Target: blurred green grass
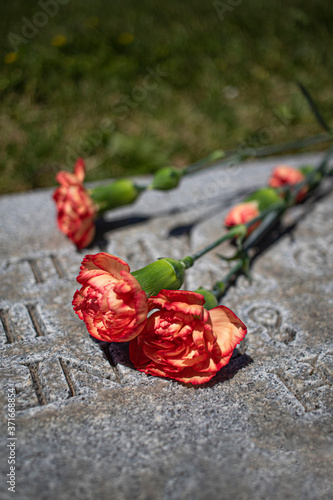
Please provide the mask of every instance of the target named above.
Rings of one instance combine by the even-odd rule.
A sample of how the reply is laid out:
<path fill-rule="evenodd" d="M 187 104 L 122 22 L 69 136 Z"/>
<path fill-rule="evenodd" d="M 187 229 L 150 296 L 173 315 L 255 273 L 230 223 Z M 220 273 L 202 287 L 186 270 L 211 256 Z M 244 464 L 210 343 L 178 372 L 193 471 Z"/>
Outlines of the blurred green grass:
<path fill-rule="evenodd" d="M 2 62 L 0 76 L 0 193 L 21 191 L 55 184 L 55 173 L 62 168 L 71 169 L 77 156 L 83 156 L 87 162 L 87 181 L 150 172 L 167 164 L 181 166 L 200 159 L 216 148 L 231 149 L 244 142 L 253 148 L 318 133 L 318 127 L 295 83 L 299 79 L 314 95 L 327 121 L 332 123 L 333 111 L 332 77 L 333 73 L 332 48 L 333 3 L 325 0 L 291 0 L 287 5 L 277 0 L 220 1 L 189 0 L 165 2 L 160 0 L 69 1 L 58 8 L 57 15 L 35 16 L 44 10 L 37 1 L 2 1 L 0 58 Z M 25 18 L 33 24 L 42 24 L 48 21 L 34 33 L 27 31 Z M 24 37 L 25 41 L 14 39 L 16 35 Z"/>

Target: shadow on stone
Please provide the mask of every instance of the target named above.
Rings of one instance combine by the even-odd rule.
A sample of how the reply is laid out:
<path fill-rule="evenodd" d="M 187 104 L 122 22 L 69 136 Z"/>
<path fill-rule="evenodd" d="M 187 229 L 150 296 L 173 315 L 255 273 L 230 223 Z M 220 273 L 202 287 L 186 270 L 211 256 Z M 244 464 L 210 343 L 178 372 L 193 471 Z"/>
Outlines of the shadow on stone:
<path fill-rule="evenodd" d="M 237 348 L 236 348 L 228 364 L 224 367 L 208 382 L 204 384 L 197 386 L 193 386 L 196 390 L 209 387 L 212 387 L 218 384 L 220 384 L 232 379 L 238 372 L 253 363 L 253 359 L 245 353 L 241 354 Z"/>
<path fill-rule="evenodd" d="M 253 262 L 275 243 L 285 236 L 290 235 L 292 236 L 294 231 L 299 223 L 309 214 L 310 214 L 315 207 L 318 201 L 323 199 L 330 194 L 330 189 L 328 189 L 312 196 L 302 203 L 296 206 L 303 208 L 292 223 L 286 226 L 280 220 L 271 228 L 269 233 L 256 245 L 256 251 L 251 263 L 252 267 Z"/>
<path fill-rule="evenodd" d="M 114 368 L 119 364 L 129 367 L 134 369 L 134 366 L 130 359 L 129 354 L 129 342 L 111 342 L 111 343 L 98 340 L 92 337 L 90 338 L 98 344 L 103 353 L 104 357 Z"/>
<path fill-rule="evenodd" d="M 165 217 L 175 215 L 182 212 L 193 210 L 194 206 L 202 202 L 202 206 L 207 205 L 207 200 L 200 200 L 197 202 L 188 203 L 178 207 L 174 207 L 164 211 L 156 212 L 150 215 L 142 215 L 123 217 L 113 220 L 107 220 L 102 216 L 95 221 L 96 232 L 93 242 L 86 248 L 90 248 L 97 246 L 103 251 L 106 247 L 108 242 L 105 236 L 108 233 L 120 228 L 144 223 L 156 217 Z M 213 205 L 218 204 L 213 209 L 202 216 L 195 219 L 191 222 L 171 229 L 168 236 L 171 237 L 178 237 L 184 234 L 189 234 L 194 227 L 201 222 L 211 217 L 230 204 L 234 197 L 234 195 L 230 196 L 224 196 L 222 204 L 220 197 L 209 198 L 209 205 Z M 237 191 L 237 197 L 246 197 L 252 190 L 245 190 Z"/>
<path fill-rule="evenodd" d="M 253 359 L 245 353 L 242 353 L 242 347 L 238 348 L 235 348 L 232 356 L 228 364 L 224 367 L 208 382 L 199 386 L 194 386 L 191 384 L 187 384 L 180 382 L 174 381 L 186 387 L 193 387 L 197 389 L 201 388 L 212 387 L 217 384 L 223 383 L 231 379 L 236 375 L 238 371 L 253 363 Z M 135 372 L 135 368 L 129 357 L 129 342 L 124 342 L 120 343 L 114 342 L 110 343 L 106 342 L 102 342 L 92 337 L 92 340 L 98 344 L 102 351 L 105 359 L 109 362 L 112 367 L 116 368 L 118 364 L 125 366 L 134 370 Z M 173 379 L 165 378 L 165 380 L 171 380 Z"/>
<path fill-rule="evenodd" d="M 170 237 L 179 237 L 185 235 L 189 235 L 192 230 L 200 223 L 216 215 L 220 212 L 227 207 L 232 206 L 231 203 L 234 200 L 235 196 L 234 194 L 231 196 L 225 196 L 221 202 L 221 196 L 216 196 L 213 198 L 209 198 L 209 205 L 215 205 L 213 209 L 209 211 L 187 223 L 183 225 L 178 225 L 171 229 L 168 235 Z M 248 196 L 253 190 L 245 189 L 247 190 L 241 190 L 237 192 L 237 199 Z M 190 208 L 195 208 L 194 201 Z M 203 206 L 208 203 L 207 201 L 203 201 Z M 221 218 L 221 228 L 223 225 L 223 221 Z M 186 210 L 186 205 L 181 210 Z"/>
<path fill-rule="evenodd" d="M 109 221 L 106 220 L 102 217 L 96 220 L 95 226 L 96 230 L 95 238 L 88 248 L 92 247 L 97 245 L 101 250 L 105 249 L 108 243 L 107 239 L 105 237 L 106 233 L 110 232 L 122 227 L 131 226 L 144 223 L 152 218 L 149 216 L 137 216 L 125 217 Z"/>

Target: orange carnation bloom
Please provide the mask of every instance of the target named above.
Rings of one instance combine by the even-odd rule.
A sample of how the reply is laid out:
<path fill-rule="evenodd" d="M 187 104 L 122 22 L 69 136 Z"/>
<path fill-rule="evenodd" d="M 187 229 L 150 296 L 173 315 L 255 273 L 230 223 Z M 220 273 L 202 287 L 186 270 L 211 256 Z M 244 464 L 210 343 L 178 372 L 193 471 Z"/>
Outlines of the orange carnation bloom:
<path fill-rule="evenodd" d="M 74 310 L 85 323 L 90 334 L 100 340 L 110 342 L 123 342 L 131 340 L 141 332 L 145 325 L 148 311 L 148 305 L 146 295 L 139 283 L 130 273 L 129 265 L 118 257 L 103 252 L 95 255 L 87 255 L 83 260 L 77 280 L 83 287 L 74 294 L 73 302 Z"/>
<path fill-rule="evenodd" d="M 305 177 L 303 173 L 297 169 L 293 167 L 286 165 L 277 165 L 274 169 L 269 180 L 269 186 L 274 188 L 278 188 L 286 186 L 291 186 L 299 183 L 303 181 Z M 297 201 L 301 201 L 304 197 L 308 190 L 306 186 L 300 191 L 297 197 Z"/>
<path fill-rule="evenodd" d="M 241 224 L 245 224 L 249 222 L 260 214 L 258 207 L 258 203 L 255 201 L 250 201 L 241 203 L 233 207 L 229 212 L 225 218 L 224 224 L 228 227 L 232 227 Z M 249 227 L 247 234 L 249 234 L 260 224 L 260 220 Z"/>
<path fill-rule="evenodd" d="M 138 370 L 152 375 L 171 378 L 185 383 L 200 384 L 207 382 L 224 366 L 228 363 L 236 346 L 244 337 L 247 331 L 245 326 L 231 310 L 223 306 L 219 306 L 208 311 L 203 306 L 205 299 L 200 293 L 177 290 L 161 290 L 157 296 L 148 299 L 150 311 L 157 309 L 148 319 L 145 327 L 139 336 L 130 342 L 130 358 Z"/>
<path fill-rule="evenodd" d="M 83 159 L 78 159 L 74 168 L 74 173 L 70 173 L 66 171 L 61 171 L 57 174 L 56 178 L 60 185 L 54 192 L 53 197 L 57 206 L 57 221 L 59 229 L 75 243 L 79 250 L 85 247 L 93 240 L 95 233 L 95 226 L 94 221 L 97 214 L 97 208 L 87 191 L 83 186 L 83 182 L 85 175 L 85 168 Z"/>

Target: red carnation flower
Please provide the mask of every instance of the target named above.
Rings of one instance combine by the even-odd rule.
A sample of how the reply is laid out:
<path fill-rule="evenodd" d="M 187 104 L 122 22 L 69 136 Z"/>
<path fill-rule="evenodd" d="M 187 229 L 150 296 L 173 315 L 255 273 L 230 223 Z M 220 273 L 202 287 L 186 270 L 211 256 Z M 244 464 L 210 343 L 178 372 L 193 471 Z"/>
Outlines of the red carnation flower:
<path fill-rule="evenodd" d="M 203 306 L 205 299 L 199 292 L 162 290 L 157 296 L 149 298 L 149 311 L 158 310 L 152 313 L 140 335 L 130 342 L 130 357 L 135 366 L 139 370 L 152 375 L 171 378 L 185 383 L 200 384 L 207 382 L 224 366 L 228 363 L 236 346 L 244 337 L 247 331 L 245 326 L 231 310 L 223 306 L 219 306 L 208 311 Z"/>
<path fill-rule="evenodd" d="M 258 203 L 255 201 L 247 201 L 239 204 L 233 207 L 229 212 L 225 218 L 224 223 L 226 227 L 230 228 L 237 225 L 241 224 L 245 224 L 249 222 L 261 214 L 258 208 Z M 260 224 L 260 220 L 252 225 L 248 229 L 247 234 L 249 234 Z"/>
<path fill-rule="evenodd" d="M 287 186 L 291 186 L 299 183 L 303 181 L 305 177 L 303 173 L 299 170 L 293 167 L 286 165 L 277 165 L 274 169 L 269 180 L 269 186 L 274 188 L 278 188 Z M 307 186 L 304 186 L 297 196 L 296 201 L 300 202 L 305 196 L 308 190 Z"/>
<path fill-rule="evenodd" d="M 104 253 L 99 253 L 95 255 L 87 255 L 83 260 L 77 280 L 83 287 L 74 294 L 73 302 L 74 310 L 85 323 L 90 334 L 97 339 L 110 342 L 123 342 L 131 340 L 141 332 L 145 325 L 148 311 L 148 305 L 145 291 L 143 291 L 138 281 L 130 273 L 129 265 L 118 257 Z"/>
<path fill-rule="evenodd" d="M 97 214 L 97 207 L 84 187 L 83 182 L 85 175 L 85 168 L 83 159 L 78 159 L 74 168 L 74 173 L 70 173 L 65 171 L 61 171 L 57 174 L 56 178 L 60 185 L 54 192 L 53 197 L 57 206 L 57 221 L 59 229 L 70 239 L 75 243 L 78 249 L 85 248 L 93 240 L 95 233 L 95 225 L 94 221 Z"/>

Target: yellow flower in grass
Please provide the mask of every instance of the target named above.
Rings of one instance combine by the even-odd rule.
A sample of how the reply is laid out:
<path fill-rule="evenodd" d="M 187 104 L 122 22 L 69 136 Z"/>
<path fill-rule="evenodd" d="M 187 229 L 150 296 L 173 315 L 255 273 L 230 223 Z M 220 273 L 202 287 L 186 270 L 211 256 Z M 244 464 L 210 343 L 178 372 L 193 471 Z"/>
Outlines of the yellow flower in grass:
<path fill-rule="evenodd" d="M 53 37 L 51 41 L 51 45 L 55 47 L 60 47 L 66 44 L 67 42 L 67 37 L 64 35 L 57 35 Z"/>
<path fill-rule="evenodd" d="M 18 56 L 19 55 L 15 52 L 10 52 L 6 54 L 4 58 L 4 63 L 7 64 L 11 64 L 17 60 Z"/>
<path fill-rule="evenodd" d="M 132 33 L 126 32 L 122 32 L 118 37 L 118 42 L 122 45 L 127 45 L 131 44 L 134 40 L 134 36 Z"/>

